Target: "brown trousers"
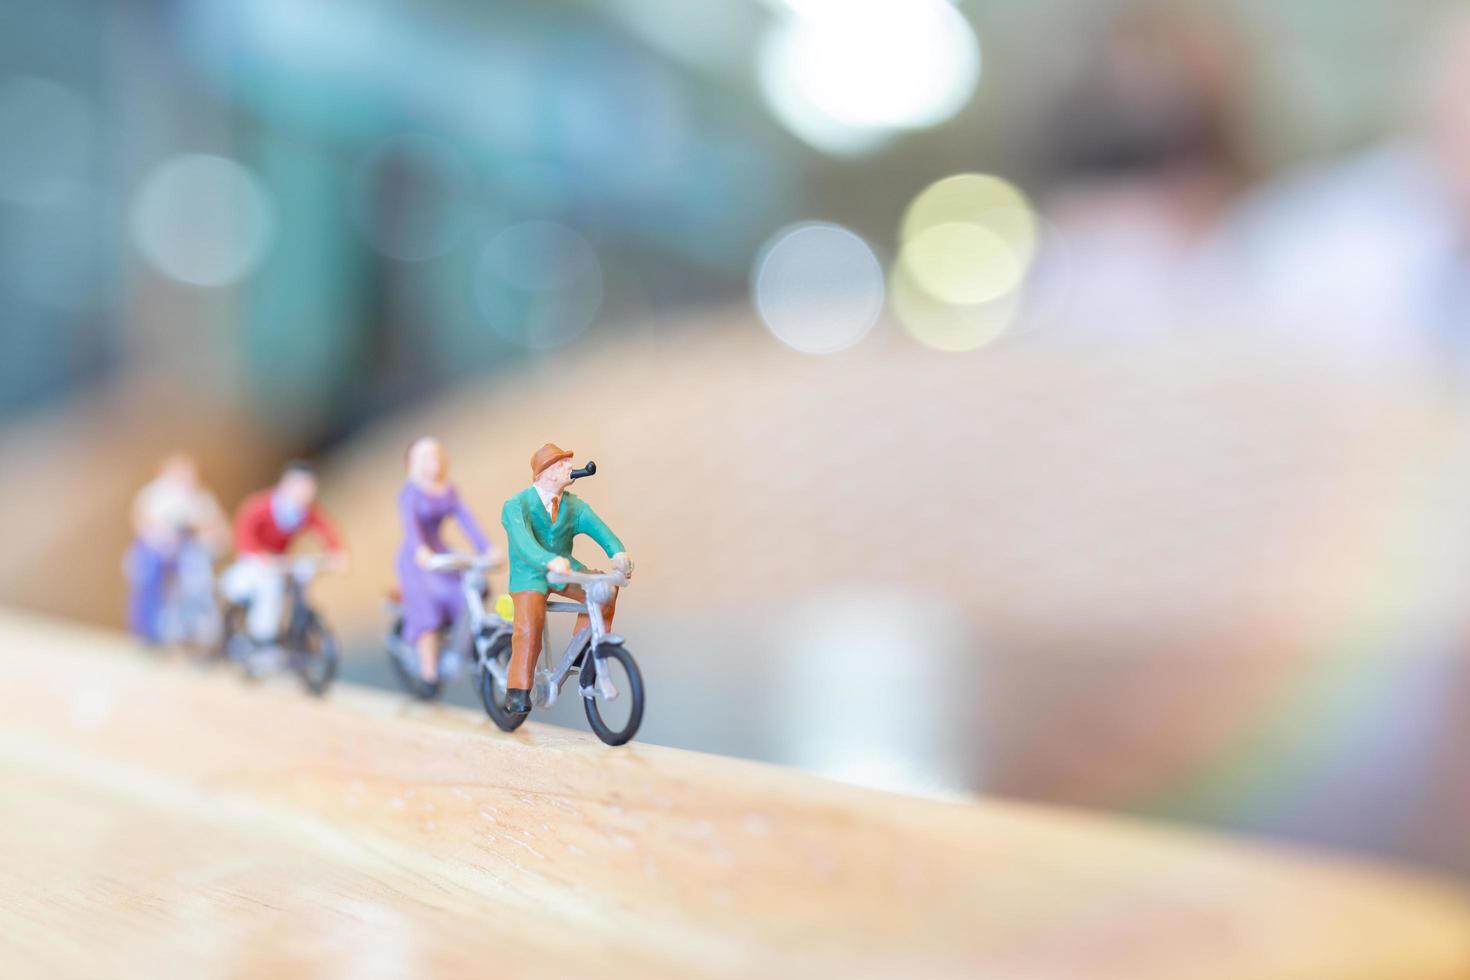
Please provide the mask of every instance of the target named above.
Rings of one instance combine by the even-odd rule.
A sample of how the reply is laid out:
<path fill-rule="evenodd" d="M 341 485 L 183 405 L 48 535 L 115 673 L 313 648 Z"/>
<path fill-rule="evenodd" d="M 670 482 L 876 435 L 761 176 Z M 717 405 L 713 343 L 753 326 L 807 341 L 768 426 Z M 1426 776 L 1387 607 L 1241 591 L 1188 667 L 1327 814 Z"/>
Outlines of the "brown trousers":
<path fill-rule="evenodd" d="M 540 655 L 547 611 L 548 596 L 535 590 L 511 592 L 514 608 L 512 638 L 512 655 L 508 671 L 508 688 L 528 690 L 532 687 L 535 668 Z M 566 585 L 562 590 L 551 594 L 578 602 L 585 602 L 585 591 L 579 585 Z M 614 589 L 612 598 L 602 609 L 605 629 L 611 629 L 618 589 Z M 575 630 L 579 631 L 589 625 L 588 615 L 584 612 L 576 619 Z"/>

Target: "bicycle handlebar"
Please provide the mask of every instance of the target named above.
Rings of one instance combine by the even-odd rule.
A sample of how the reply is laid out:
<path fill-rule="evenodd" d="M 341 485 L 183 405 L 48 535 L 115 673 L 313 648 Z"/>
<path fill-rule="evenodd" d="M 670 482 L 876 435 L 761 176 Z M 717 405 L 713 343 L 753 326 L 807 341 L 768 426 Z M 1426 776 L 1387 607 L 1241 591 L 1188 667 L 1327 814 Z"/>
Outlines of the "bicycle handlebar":
<path fill-rule="evenodd" d="M 431 555 L 425 564 L 428 571 L 466 571 L 470 570 L 489 571 L 502 564 L 502 558 L 498 555 L 491 556 L 466 554 L 461 552 L 442 552 Z"/>
<path fill-rule="evenodd" d="M 252 553 L 241 557 L 271 565 L 283 569 L 292 569 L 304 566 L 317 567 L 324 566 L 332 562 L 337 556 L 331 553 L 283 554 Z"/>
<path fill-rule="evenodd" d="M 567 573 L 549 571 L 545 574 L 549 583 L 558 585 L 575 584 L 584 586 L 599 583 L 606 583 L 620 588 L 628 586 L 630 580 L 621 572 L 579 572 L 575 570 Z"/>

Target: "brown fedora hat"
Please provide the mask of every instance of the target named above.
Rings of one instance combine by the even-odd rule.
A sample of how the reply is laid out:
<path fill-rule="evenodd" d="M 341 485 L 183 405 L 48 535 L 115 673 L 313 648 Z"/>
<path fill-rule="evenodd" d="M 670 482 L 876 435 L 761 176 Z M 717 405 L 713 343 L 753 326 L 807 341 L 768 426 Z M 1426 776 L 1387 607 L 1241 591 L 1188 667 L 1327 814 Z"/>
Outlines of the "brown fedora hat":
<path fill-rule="evenodd" d="M 572 457 L 574 453 L 562 449 L 551 443 L 547 443 L 535 452 L 531 458 L 531 467 L 534 479 L 547 467 L 560 460 Z"/>

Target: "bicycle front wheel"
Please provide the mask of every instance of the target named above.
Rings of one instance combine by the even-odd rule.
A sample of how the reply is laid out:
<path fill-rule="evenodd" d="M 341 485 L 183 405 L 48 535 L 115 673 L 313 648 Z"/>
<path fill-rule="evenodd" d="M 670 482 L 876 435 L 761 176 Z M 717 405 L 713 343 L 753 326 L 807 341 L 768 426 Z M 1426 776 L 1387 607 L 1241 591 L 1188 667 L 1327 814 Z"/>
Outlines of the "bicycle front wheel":
<path fill-rule="evenodd" d="M 633 738 L 641 723 L 644 707 L 644 690 L 640 671 L 630 653 L 620 645 L 606 645 L 597 652 L 601 670 L 605 672 L 616 695 L 610 699 L 604 698 L 601 690 L 596 690 L 593 696 L 584 696 L 584 708 L 591 728 L 604 743 L 615 746 L 624 744 Z M 592 669 L 590 650 L 584 659 L 583 673 Z"/>
<path fill-rule="evenodd" d="M 335 638 L 316 615 L 312 613 L 307 620 L 299 638 L 299 644 L 290 654 L 292 665 L 310 694 L 318 697 L 322 696 L 335 678 L 339 662 L 338 648 Z"/>
<path fill-rule="evenodd" d="M 222 653 L 225 640 L 224 622 L 217 606 L 211 602 L 192 602 L 186 608 L 183 646 L 192 658 L 200 662 L 207 662 L 218 658 Z"/>
<path fill-rule="evenodd" d="M 240 659 L 248 645 L 248 637 L 246 631 L 246 608 L 243 604 L 231 603 L 225 606 L 222 618 L 222 634 L 219 650 L 220 655 Z"/>
<path fill-rule="evenodd" d="M 249 680 L 257 680 L 248 670 L 249 660 L 256 647 L 248 632 L 247 625 L 248 607 L 244 604 L 231 603 L 226 608 L 223 615 L 222 639 L 215 659 L 219 661 L 228 661 L 243 669 L 245 678 Z"/>
<path fill-rule="evenodd" d="M 406 644 L 400 639 L 403 619 L 400 615 L 395 621 L 387 638 L 387 654 L 390 665 L 401 686 L 415 699 L 427 701 L 436 699 L 441 694 L 441 682 L 437 680 L 431 683 L 423 679 L 417 668 L 417 654 L 413 647 Z M 413 656 L 411 664 L 405 664 L 404 656 Z M 404 655 L 399 655 L 401 646 Z"/>

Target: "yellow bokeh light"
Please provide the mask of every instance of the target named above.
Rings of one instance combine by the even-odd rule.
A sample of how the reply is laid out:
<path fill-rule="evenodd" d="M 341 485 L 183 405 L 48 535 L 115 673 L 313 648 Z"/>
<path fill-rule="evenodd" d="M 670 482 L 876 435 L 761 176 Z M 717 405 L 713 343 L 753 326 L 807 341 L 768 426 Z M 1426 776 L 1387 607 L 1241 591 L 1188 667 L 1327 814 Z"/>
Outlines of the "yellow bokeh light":
<path fill-rule="evenodd" d="M 972 173 L 949 176 L 927 187 L 910 204 L 899 228 L 900 252 L 890 274 L 890 302 L 899 322 L 916 341 L 935 350 L 970 351 L 992 342 L 1008 330 L 1019 314 L 1022 289 L 1038 250 L 1039 219 L 1024 193 L 1010 182 L 996 176 Z"/>
<path fill-rule="evenodd" d="M 954 175 L 933 183 L 917 196 L 906 211 L 901 225 L 900 240 L 906 242 L 928 227 L 949 222 L 959 222 L 996 226 L 984 216 L 1003 212 L 1001 232 L 1013 229 L 1019 235 L 1035 236 L 1035 225 L 1032 206 L 1023 192 L 1012 183 L 996 176 L 970 173 Z"/>
<path fill-rule="evenodd" d="M 1009 329 L 1017 317 L 1019 305 L 1015 292 L 991 302 L 968 305 L 955 305 L 936 298 L 916 281 L 905 261 L 895 262 L 890 279 L 889 297 L 892 310 L 907 333 L 920 344 L 936 350 L 958 352 L 975 350 L 995 341 Z"/>
<path fill-rule="evenodd" d="M 969 225 L 985 229 L 1004 242 L 1024 275 L 1036 252 L 1038 241 L 1038 221 L 1033 207 L 1023 192 L 1012 183 L 997 176 L 971 173 L 955 175 L 935 182 L 917 196 L 906 211 L 900 227 L 900 245 L 906 245 L 936 228 L 947 225 Z M 978 248 L 978 238 L 972 236 L 969 243 Z"/>
<path fill-rule="evenodd" d="M 899 260 L 915 283 L 935 298 L 951 304 L 971 305 L 989 302 L 1016 290 L 1026 274 L 1026 260 L 1018 255 L 1010 241 L 987 226 L 957 222 L 948 222 L 927 227 L 903 245 Z"/>

